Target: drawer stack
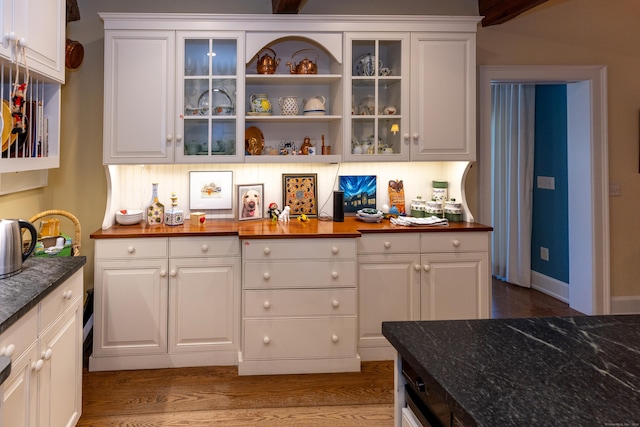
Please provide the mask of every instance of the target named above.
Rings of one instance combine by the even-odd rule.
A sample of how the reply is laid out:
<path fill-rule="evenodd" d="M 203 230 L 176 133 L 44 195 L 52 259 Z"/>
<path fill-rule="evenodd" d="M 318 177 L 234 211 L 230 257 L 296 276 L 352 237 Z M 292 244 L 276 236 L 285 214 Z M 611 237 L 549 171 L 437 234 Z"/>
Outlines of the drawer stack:
<path fill-rule="evenodd" d="M 357 304 L 356 285 L 357 279 L 356 244 L 354 239 L 319 239 L 256 239 L 243 241 L 243 330 L 242 351 L 239 367 L 239 375 L 355 371 L 360 370 L 360 361 L 357 352 Z"/>

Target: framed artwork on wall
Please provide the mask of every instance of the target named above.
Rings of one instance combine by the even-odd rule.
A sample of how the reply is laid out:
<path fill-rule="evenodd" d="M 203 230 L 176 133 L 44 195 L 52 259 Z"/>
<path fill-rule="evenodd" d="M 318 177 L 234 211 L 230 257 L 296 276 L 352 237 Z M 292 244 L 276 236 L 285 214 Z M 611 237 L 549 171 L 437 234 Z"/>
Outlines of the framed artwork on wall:
<path fill-rule="evenodd" d="M 263 219 L 263 209 L 262 205 L 264 190 L 264 184 L 244 184 L 244 185 L 237 185 L 238 220 L 242 221 L 245 220 Z"/>
<path fill-rule="evenodd" d="M 344 192 L 344 213 L 354 213 L 363 208 L 376 208 L 377 192 L 377 176 L 364 175 L 362 176 L 339 176 L 339 190 Z"/>
<path fill-rule="evenodd" d="M 298 216 L 302 214 L 309 216 L 317 216 L 318 211 L 317 202 L 317 174 L 283 174 L 283 208 L 289 206 L 291 216 Z"/>
<path fill-rule="evenodd" d="M 233 190 L 232 179 L 232 171 L 190 171 L 189 206 L 191 210 L 215 210 L 232 209 Z"/>

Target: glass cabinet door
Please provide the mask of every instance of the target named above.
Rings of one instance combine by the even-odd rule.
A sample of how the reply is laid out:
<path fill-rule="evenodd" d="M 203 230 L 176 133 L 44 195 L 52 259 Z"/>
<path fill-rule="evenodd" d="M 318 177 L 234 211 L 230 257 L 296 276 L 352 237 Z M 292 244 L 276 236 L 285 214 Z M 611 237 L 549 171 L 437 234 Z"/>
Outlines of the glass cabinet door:
<path fill-rule="evenodd" d="M 238 142 L 238 119 L 236 105 L 237 99 L 243 99 L 239 93 L 244 85 L 238 84 L 239 78 L 238 52 L 242 52 L 241 39 L 238 34 L 220 33 L 207 37 L 202 35 L 192 36 L 188 34 L 179 34 L 178 43 L 180 65 L 177 75 L 182 77 L 182 83 L 178 90 L 178 99 L 183 101 L 181 107 L 183 122 L 183 144 L 176 146 L 176 161 L 189 163 L 232 162 L 241 160 Z"/>
<path fill-rule="evenodd" d="M 408 74 L 408 52 L 409 42 L 406 34 L 391 34 L 380 39 L 379 34 L 352 34 L 348 44 L 349 51 L 346 57 L 351 59 L 346 66 L 350 68 L 345 74 L 351 78 L 349 86 L 351 105 L 351 119 L 346 127 L 349 132 L 345 138 L 344 158 L 350 161 L 370 161 L 409 160 L 409 148 L 403 136 L 408 130 L 408 97 L 406 88 L 408 83 L 403 74 Z"/>

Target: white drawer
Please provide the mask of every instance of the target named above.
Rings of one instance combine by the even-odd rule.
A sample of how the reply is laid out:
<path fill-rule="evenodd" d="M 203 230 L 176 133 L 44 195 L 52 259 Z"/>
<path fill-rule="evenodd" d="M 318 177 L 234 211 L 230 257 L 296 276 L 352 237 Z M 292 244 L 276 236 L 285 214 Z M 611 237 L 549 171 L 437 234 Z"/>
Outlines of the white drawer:
<path fill-rule="evenodd" d="M 83 296 L 83 272 L 82 269 L 75 273 L 61 285 L 59 286 L 43 299 L 41 303 L 41 311 L 40 330 L 42 330 L 52 323 L 64 310 Z"/>
<path fill-rule="evenodd" d="M 169 253 L 172 258 L 185 257 L 203 257 L 240 256 L 240 246 L 238 236 L 204 236 L 202 237 L 189 237 L 169 238 Z"/>
<path fill-rule="evenodd" d="M 243 258 L 251 260 L 280 259 L 286 260 L 291 259 L 307 259 L 316 260 L 321 259 L 356 258 L 356 238 L 345 238 L 339 239 L 319 238 L 317 239 L 251 239 L 243 241 Z"/>
<path fill-rule="evenodd" d="M 303 288 L 352 287 L 356 287 L 357 266 L 355 261 L 339 261 L 294 261 L 286 262 L 282 261 L 274 262 L 245 262 L 243 269 L 243 285 L 245 289 Z"/>
<path fill-rule="evenodd" d="M 374 234 L 363 234 L 358 240 L 358 253 L 418 253 L 420 250 L 420 233 L 376 233 Z"/>
<path fill-rule="evenodd" d="M 351 289 L 320 289 L 298 290 L 260 290 L 244 291 L 244 317 L 272 317 L 295 316 L 336 316 L 355 315 L 357 298 L 355 288 Z"/>
<path fill-rule="evenodd" d="M 95 243 L 95 257 L 98 259 L 114 258 L 123 259 L 148 258 L 164 258 L 168 257 L 167 238 L 136 238 L 134 239 L 98 239 Z"/>
<path fill-rule="evenodd" d="M 3 355 L 9 357 L 14 361 L 28 348 L 28 346 L 36 340 L 38 331 L 37 319 L 38 319 L 37 313 L 38 309 L 36 306 L 0 335 L 0 350 Z"/>
<path fill-rule="evenodd" d="M 421 233 L 421 253 L 438 252 L 489 252 L 489 234 L 486 232 L 437 232 L 429 233 Z"/>
<path fill-rule="evenodd" d="M 323 318 L 301 318 L 293 320 L 289 318 L 281 319 L 248 319 L 244 321 L 244 349 L 243 356 L 245 360 L 292 359 L 306 358 L 304 359 L 354 357 L 356 353 L 356 316 L 351 317 Z"/>

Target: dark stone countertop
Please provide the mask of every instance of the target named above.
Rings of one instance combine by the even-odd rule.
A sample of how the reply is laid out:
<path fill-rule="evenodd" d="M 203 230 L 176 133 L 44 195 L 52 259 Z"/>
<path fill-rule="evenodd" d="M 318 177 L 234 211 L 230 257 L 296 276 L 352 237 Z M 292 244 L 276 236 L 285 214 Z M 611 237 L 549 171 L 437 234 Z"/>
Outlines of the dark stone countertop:
<path fill-rule="evenodd" d="M 466 419 L 473 418 L 479 426 L 635 426 L 640 425 L 640 315 L 562 317 L 525 319 L 495 319 L 489 320 L 384 322 L 382 328 L 383 334 L 409 364 L 424 378 L 432 379 L 442 386 L 454 411 Z"/>
<path fill-rule="evenodd" d="M 0 280 L 0 334 L 6 330 L 32 308 L 36 306 L 42 299 L 82 267 L 86 262 L 86 257 L 81 256 L 77 257 L 30 257 L 23 264 L 23 269 L 19 274 Z M 10 372 L 10 358 L 0 357 L 0 384 L 7 378 Z"/>

